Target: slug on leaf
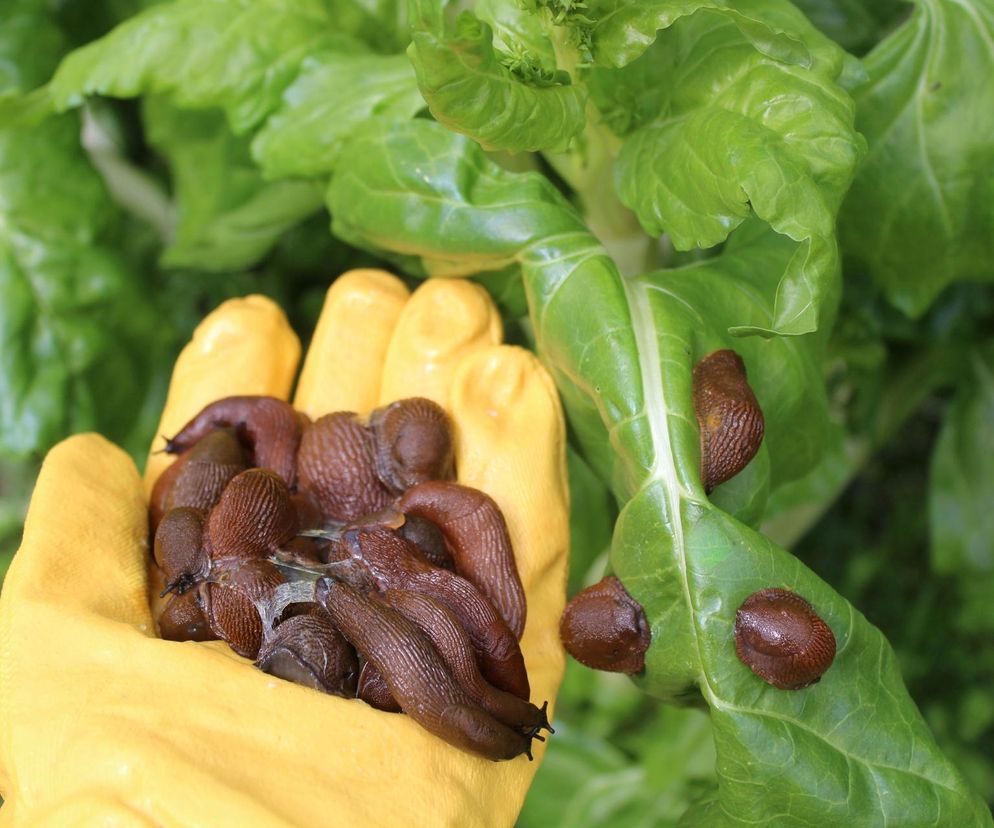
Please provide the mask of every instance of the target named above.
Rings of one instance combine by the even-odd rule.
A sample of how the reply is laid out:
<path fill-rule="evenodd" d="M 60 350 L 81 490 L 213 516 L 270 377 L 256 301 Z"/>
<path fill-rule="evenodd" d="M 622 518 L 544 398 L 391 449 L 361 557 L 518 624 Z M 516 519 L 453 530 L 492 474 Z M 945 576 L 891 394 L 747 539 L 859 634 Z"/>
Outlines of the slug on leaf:
<path fill-rule="evenodd" d="M 739 659 L 764 681 L 779 689 L 800 690 L 817 682 L 833 662 L 836 652 L 836 641 L 831 629 L 816 613 L 808 601 L 790 590 L 778 588 L 768 588 L 754 593 L 745 600 L 736 613 L 735 626 L 735 647 Z"/>
<path fill-rule="evenodd" d="M 745 366 L 740 356 L 729 348 L 713 352 L 698 362 L 693 371 L 693 403 L 700 430 L 702 484 L 707 493 L 742 470 L 758 451 L 764 435 L 764 417 L 755 396 L 747 381 Z"/>
<path fill-rule="evenodd" d="M 651 641 L 651 634 L 643 608 L 628 593 L 617 576 L 607 576 L 599 582 L 578 593 L 566 607 L 560 621 L 560 637 L 567 652 L 583 665 L 599 670 L 634 674 L 644 670 L 644 655 Z"/>

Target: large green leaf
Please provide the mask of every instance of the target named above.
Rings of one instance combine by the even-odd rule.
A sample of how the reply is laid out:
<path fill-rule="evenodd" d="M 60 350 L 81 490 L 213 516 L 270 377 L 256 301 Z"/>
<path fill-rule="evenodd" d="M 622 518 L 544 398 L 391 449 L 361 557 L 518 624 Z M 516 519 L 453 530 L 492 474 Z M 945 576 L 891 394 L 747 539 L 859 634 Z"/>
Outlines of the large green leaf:
<path fill-rule="evenodd" d="M 782 270 L 766 274 L 780 285 L 768 319 L 731 322 L 743 332 L 798 334 L 810 332 L 832 316 L 838 293 L 839 264 L 834 225 L 836 212 L 851 180 L 861 145 L 853 126 L 853 102 L 836 82 L 842 63 L 841 52 L 827 53 L 809 69 L 772 60 L 755 49 L 734 24 L 708 14 L 697 14 L 660 35 L 660 45 L 671 54 L 672 76 L 657 119 L 628 137 L 618 160 L 617 174 L 620 196 L 651 234 L 667 233 L 678 250 L 715 246 L 752 214 L 776 231 L 797 243 L 793 254 Z"/>
<path fill-rule="evenodd" d="M 555 377 L 579 443 L 597 468 L 608 467 L 622 511 L 614 531 L 611 566 L 649 615 L 653 636 L 641 685 L 667 700 L 697 692 L 710 709 L 717 754 L 717 796 L 692 816 L 692 824 L 845 825 L 991 825 L 990 813 L 941 753 L 905 689 L 890 646 L 874 626 L 800 562 L 711 503 L 701 489 L 697 427 L 691 404 L 691 370 L 696 359 L 728 338 L 723 325 L 680 294 L 680 274 L 663 273 L 625 279 L 550 183 L 539 175 L 509 173 L 488 162 L 476 145 L 431 123 L 413 122 L 359 137 L 343 154 L 342 171 L 332 182 L 328 195 L 337 231 L 368 246 L 422 257 L 426 270 L 468 271 L 520 264 L 539 350 Z M 819 684 L 797 692 L 779 691 L 763 683 L 736 658 L 732 633 L 735 611 L 748 594 L 766 587 L 788 587 L 807 597 L 832 628 L 840 645 L 837 657 Z M 763 392 L 762 373 L 784 370 L 773 338 L 766 352 L 745 353 L 749 373 Z"/>
<path fill-rule="evenodd" d="M 151 98 L 144 109 L 144 122 L 148 142 L 168 160 L 176 209 L 175 228 L 161 259 L 164 266 L 195 268 L 211 271 L 236 270 L 253 265 L 267 253 L 285 231 L 322 207 L 321 186 L 311 181 L 290 181 L 266 182 L 251 159 L 245 138 L 233 135 L 219 110 L 188 111 L 178 109 L 163 98 Z"/>
<path fill-rule="evenodd" d="M 370 118 L 409 119 L 425 107 L 407 56 L 349 55 L 327 52 L 307 58 L 303 63 L 300 75 L 287 89 L 279 106 L 253 140 L 252 153 L 267 178 L 318 176 L 333 171 L 342 146 L 359 124 Z"/>
<path fill-rule="evenodd" d="M 861 167 L 840 216 L 840 231 L 846 253 L 854 257 L 854 268 L 867 270 L 892 303 L 911 316 L 922 314 L 945 287 L 958 280 L 994 280 L 994 104 L 994 0 L 918 0 L 914 14 L 866 57 L 865 64 L 870 82 L 856 90 L 857 126 L 868 139 L 870 150 Z"/>
<path fill-rule="evenodd" d="M 45 91 L 51 106 L 60 111 L 79 104 L 86 96 L 95 94 L 125 98 L 151 93 L 168 95 L 179 107 L 224 109 L 233 131 L 240 134 L 256 126 L 279 105 L 284 90 L 295 80 L 306 57 L 321 51 L 362 51 L 363 47 L 334 25 L 330 9 L 321 0 L 177 0 L 153 7 L 127 20 L 101 39 L 71 53 L 62 63 Z"/>
<path fill-rule="evenodd" d="M 539 77 L 524 77 L 515 73 L 500 60 L 493 44 L 493 32 L 490 26 L 469 12 L 461 14 L 453 27 L 444 23 L 439 0 L 416 0 L 420 13 L 408 52 L 415 69 L 419 87 L 434 117 L 451 129 L 469 135 L 486 148 L 512 151 L 561 150 L 584 128 L 586 93 L 583 86 L 572 84 L 566 72 L 540 73 Z"/>

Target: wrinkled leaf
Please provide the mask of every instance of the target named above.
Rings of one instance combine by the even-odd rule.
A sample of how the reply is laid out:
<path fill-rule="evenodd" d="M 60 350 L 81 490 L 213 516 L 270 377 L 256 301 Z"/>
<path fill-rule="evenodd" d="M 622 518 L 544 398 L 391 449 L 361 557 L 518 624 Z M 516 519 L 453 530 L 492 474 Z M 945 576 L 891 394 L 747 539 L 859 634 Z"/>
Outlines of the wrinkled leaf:
<path fill-rule="evenodd" d="M 364 56 L 324 53 L 304 59 L 299 76 L 284 93 L 281 103 L 252 142 L 252 154 L 267 178 L 318 176 L 333 171 L 343 144 L 360 124 L 373 117 L 408 119 L 425 107 L 407 56 Z"/>
<path fill-rule="evenodd" d="M 127 20 L 106 36 L 73 52 L 63 61 L 45 91 L 57 112 L 80 104 L 87 95 L 129 98 L 148 93 L 168 95 L 178 107 L 190 108 L 222 108 L 235 134 L 241 134 L 256 126 L 279 105 L 282 94 L 299 74 L 301 64 L 308 55 L 323 51 L 362 51 L 362 46 L 335 27 L 328 8 L 319 0 L 178 0 L 151 8 Z"/>
<path fill-rule="evenodd" d="M 864 59 L 870 82 L 856 90 L 857 127 L 866 137 L 870 146 L 840 216 L 840 231 L 847 254 L 853 257 L 854 267 L 868 272 L 893 304 L 912 317 L 922 314 L 946 286 L 961 280 L 994 280 L 994 146 L 994 0 L 918 0 L 912 16 Z"/>
<path fill-rule="evenodd" d="M 641 684 L 648 691 L 668 700 L 698 691 L 712 713 L 719 785 L 716 798 L 693 814 L 694 824 L 848 825 L 864 823 L 990 825 L 990 814 L 939 750 L 903 685 L 892 650 L 878 630 L 799 561 L 711 504 L 701 489 L 697 427 L 691 404 L 691 372 L 694 361 L 727 337 L 723 327 L 681 296 L 667 272 L 622 280 L 612 262 L 545 178 L 509 173 L 489 163 L 476 146 L 430 123 L 410 122 L 378 136 L 362 135 L 343 157 L 343 174 L 334 179 L 328 194 L 337 229 L 365 245 L 423 257 L 426 269 L 491 268 L 517 260 L 526 284 L 539 352 L 554 374 L 579 444 L 598 469 L 610 462 L 614 492 L 623 507 L 614 532 L 611 564 L 630 592 L 645 608 L 654 634 Z M 820 683 L 799 692 L 778 691 L 759 680 L 735 657 L 732 629 L 736 609 L 751 592 L 771 586 L 791 588 L 807 598 L 835 632 L 840 653 Z M 761 389 L 763 370 L 783 370 L 779 359 L 745 354 L 750 375 Z"/>
<path fill-rule="evenodd" d="M 620 67 L 637 58 L 655 39 L 658 31 L 668 28 L 682 18 L 701 12 L 708 12 L 722 16 L 738 28 L 758 51 L 776 60 L 810 66 L 817 53 L 834 49 L 827 40 L 817 32 L 793 4 L 784 0 L 635 0 L 602 0 L 593 4 L 594 22 L 592 28 L 593 51 L 598 64 Z"/>
<path fill-rule="evenodd" d="M 491 27 L 467 11 L 460 15 L 452 32 L 443 24 L 436 0 L 420 0 L 421 19 L 413 32 L 413 42 L 408 52 L 415 69 L 419 88 L 433 116 L 450 129 L 469 135 L 486 148 L 512 151 L 563 150 L 584 125 L 586 93 L 584 87 L 570 83 L 570 77 L 562 73 L 536 80 L 518 77 L 500 61 L 494 47 Z"/>
<path fill-rule="evenodd" d="M 742 332 L 797 334 L 811 332 L 832 316 L 838 293 L 839 262 L 834 228 L 835 216 L 859 155 L 860 141 L 853 128 L 853 102 L 835 81 L 841 62 L 840 54 L 830 55 L 810 69 L 777 62 L 756 51 L 734 25 L 700 14 L 661 34 L 661 44 L 671 53 L 674 72 L 669 93 L 656 121 L 636 131 L 627 139 L 618 161 L 617 176 L 621 200 L 636 212 L 650 234 L 667 233 L 678 250 L 715 246 L 753 213 L 797 245 L 784 270 L 766 274 L 780 283 L 770 317 L 750 324 L 734 320 L 731 324 Z"/>

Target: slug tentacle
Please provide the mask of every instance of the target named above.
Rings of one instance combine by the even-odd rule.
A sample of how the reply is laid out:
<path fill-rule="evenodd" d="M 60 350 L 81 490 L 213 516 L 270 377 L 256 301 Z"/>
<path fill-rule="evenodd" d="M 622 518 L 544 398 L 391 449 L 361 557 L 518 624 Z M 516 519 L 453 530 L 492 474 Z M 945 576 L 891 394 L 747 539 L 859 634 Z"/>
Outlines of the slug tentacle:
<path fill-rule="evenodd" d="M 439 601 L 454 613 L 469 636 L 474 648 L 481 671 L 488 682 L 527 701 L 530 694 L 529 682 L 518 640 L 491 602 L 468 581 L 454 573 L 431 566 L 411 544 L 388 530 L 372 528 L 367 530 L 352 529 L 345 533 L 338 545 L 340 552 L 349 555 L 367 571 L 379 590 L 404 589 L 423 593 Z"/>
<path fill-rule="evenodd" d="M 405 590 L 387 590 L 378 598 L 416 624 L 436 648 L 453 677 L 475 702 L 501 722 L 529 736 L 534 736 L 542 728 L 551 729 L 544 710 L 514 695 L 497 689 L 485 681 L 477 665 L 474 651 L 468 636 L 453 613 L 442 604 L 428 596 Z"/>
<path fill-rule="evenodd" d="M 566 607 L 560 621 L 560 636 L 566 650 L 579 662 L 594 669 L 631 674 L 644 670 L 644 655 L 651 641 L 651 634 L 643 608 L 628 593 L 619 579 L 614 576 L 607 576 L 599 582 L 578 593 Z"/>
<path fill-rule="evenodd" d="M 734 350 L 724 349 L 713 352 L 698 362 L 693 371 L 693 403 L 700 430 L 702 484 L 707 493 L 742 470 L 758 451 L 764 435 L 764 418 L 757 400 L 747 381 L 745 366 L 740 356 Z"/>
<path fill-rule="evenodd" d="M 231 480 L 207 518 L 206 535 L 208 552 L 213 559 L 229 557 L 262 557 L 274 552 L 295 537 L 298 528 L 296 514 L 286 485 L 282 479 L 270 470 L 255 468 L 241 473 Z"/>
<path fill-rule="evenodd" d="M 526 598 L 515 561 L 505 520 L 495 501 L 481 491 L 454 483 L 442 481 L 430 481 L 411 488 L 398 500 L 398 506 L 404 513 L 432 521 L 441 529 L 457 573 L 475 585 L 495 606 L 519 641 L 524 630 L 526 615 Z"/>
<path fill-rule="evenodd" d="M 817 682 L 833 662 L 836 652 L 836 641 L 831 629 L 816 613 L 808 601 L 792 591 L 778 588 L 769 588 L 754 593 L 745 600 L 736 613 L 735 624 L 735 647 L 739 659 L 764 681 L 779 689 L 802 689 Z"/>
<path fill-rule="evenodd" d="M 254 466 L 270 469 L 280 476 L 289 487 L 295 486 L 296 457 L 301 438 L 301 419 L 288 402 L 269 396 L 232 396 L 217 401 L 207 406 L 172 438 L 168 440 L 166 448 L 169 453 L 179 453 L 187 450 L 210 432 L 223 427 L 233 428 L 252 450 Z"/>
<path fill-rule="evenodd" d="M 502 724 L 476 705 L 449 673 L 435 649 L 415 624 L 400 614 L 341 583 L 326 579 L 319 582 L 317 597 L 345 636 L 367 660 L 374 664 L 386 681 L 391 693 L 403 710 L 423 727 L 458 748 L 495 761 L 512 758 L 526 752 L 528 745 L 527 738 Z"/>
<path fill-rule="evenodd" d="M 429 480 L 443 480 L 453 476 L 453 446 L 451 422 L 445 411 L 431 400 L 419 396 L 400 400 L 375 410 L 370 416 L 369 425 L 374 436 L 376 470 L 381 481 L 396 495 L 408 488 Z"/>
<path fill-rule="evenodd" d="M 320 417 L 305 432 L 302 438 L 298 455 L 298 473 L 300 490 L 312 496 L 327 520 L 349 523 L 387 507 L 393 498 L 391 494 L 376 476 L 372 433 L 350 412 L 337 412 Z"/>

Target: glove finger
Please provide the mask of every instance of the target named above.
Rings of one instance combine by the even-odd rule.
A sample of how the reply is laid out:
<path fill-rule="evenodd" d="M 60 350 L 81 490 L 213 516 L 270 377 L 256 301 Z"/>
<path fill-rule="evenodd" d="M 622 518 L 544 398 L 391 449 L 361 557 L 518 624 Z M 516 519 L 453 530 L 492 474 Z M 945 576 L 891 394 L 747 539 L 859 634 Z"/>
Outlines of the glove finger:
<path fill-rule="evenodd" d="M 417 396 L 426 397 L 446 407 L 454 373 L 460 361 L 470 352 L 501 343 L 503 333 L 499 313 L 486 291 L 480 286 L 466 280 L 446 279 L 430 279 L 419 286 L 401 312 L 386 355 L 379 400 L 383 404 L 407 397 Z"/>
<path fill-rule="evenodd" d="M 558 620 L 564 608 L 569 547 L 569 503 L 564 451 L 565 441 L 563 415 L 553 381 L 534 354 L 515 346 L 498 346 L 472 353 L 459 364 L 450 395 L 450 411 L 459 428 L 455 459 L 460 483 L 485 491 L 498 503 L 504 515 L 527 600 L 527 621 L 521 645 L 532 686 L 532 700 L 553 702 L 566 663 L 558 634 Z"/>
<path fill-rule="evenodd" d="M 224 302 L 201 322 L 177 359 L 159 426 L 146 466 L 144 478 L 146 493 L 150 493 L 156 479 L 175 458 L 159 452 L 165 446 L 165 437 L 175 434 L 204 407 L 215 400 L 234 395 L 270 395 L 284 399 L 288 398 L 300 356 L 300 343 L 279 306 L 264 296 L 254 295 Z"/>
<path fill-rule="evenodd" d="M 369 412 L 378 404 L 383 366 L 394 329 L 410 294 L 400 279 L 382 270 L 362 269 L 343 273 L 329 288 L 299 379 L 293 406 L 314 419 L 326 413 L 337 411 Z"/>
<path fill-rule="evenodd" d="M 2 599 L 4 624 L 8 623 L 15 607 L 21 610 L 37 601 L 70 615 L 88 610 L 115 621 L 122 621 L 148 634 L 153 629 L 145 596 L 147 539 L 147 511 L 137 470 L 129 455 L 97 434 L 73 436 L 56 445 L 45 458 L 29 505 L 21 548 L 14 558 L 4 584 Z M 40 640 L 46 630 L 31 631 L 21 643 Z"/>

